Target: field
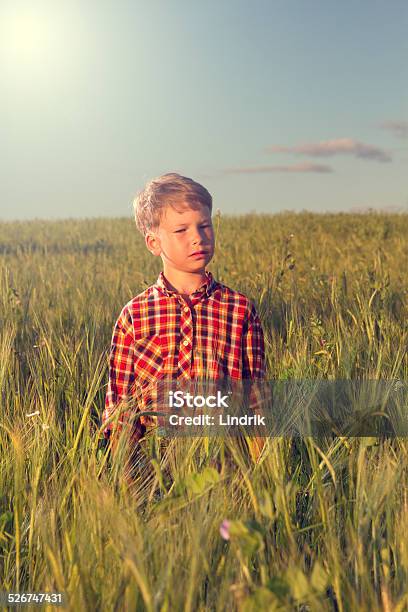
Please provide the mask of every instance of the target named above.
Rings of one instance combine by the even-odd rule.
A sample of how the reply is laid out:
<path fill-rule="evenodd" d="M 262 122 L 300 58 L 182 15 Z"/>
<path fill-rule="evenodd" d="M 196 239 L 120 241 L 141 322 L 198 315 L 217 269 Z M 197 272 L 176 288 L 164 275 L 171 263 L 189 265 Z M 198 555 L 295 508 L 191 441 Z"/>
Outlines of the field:
<path fill-rule="evenodd" d="M 2 405 L 0 422 L 0 591 L 65 591 L 69 610 L 335 610 L 408 611 L 408 439 L 396 438 L 268 439 L 258 463 L 237 441 L 208 438 L 171 439 L 165 446 L 151 435 L 144 448 L 145 459 L 132 492 L 127 489 L 121 475 L 121 456 L 112 461 L 99 430 L 107 378 L 107 356 L 114 322 L 125 302 L 156 280 L 160 262 L 148 253 L 131 219 L 0 223 L 0 274 L 1 290 L 0 381 Z M 218 280 L 244 293 L 255 302 L 264 327 L 268 378 L 407 379 L 408 216 L 375 213 L 319 215 L 303 212 L 214 218 L 218 248 L 209 268 Z"/>

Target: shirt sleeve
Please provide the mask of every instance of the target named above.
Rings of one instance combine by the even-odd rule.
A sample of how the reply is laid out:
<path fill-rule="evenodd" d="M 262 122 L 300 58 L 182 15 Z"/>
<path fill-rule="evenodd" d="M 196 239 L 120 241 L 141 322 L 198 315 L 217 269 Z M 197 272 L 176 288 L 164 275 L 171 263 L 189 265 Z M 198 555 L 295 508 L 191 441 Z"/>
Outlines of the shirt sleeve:
<path fill-rule="evenodd" d="M 109 357 L 109 375 L 108 384 L 105 401 L 105 406 L 102 417 L 102 424 L 104 424 L 114 413 L 119 404 L 131 400 L 134 389 L 134 343 L 133 326 L 131 316 L 128 307 L 125 305 L 114 327 Z M 119 416 L 118 423 L 118 430 L 120 430 L 123 423 L 127 421 L 130 411 L 125 411 Z M 107 425 L 103 431 L 105 438 L 110 438 L 114 424 L 111 420 Z"/>
<path fill-rule="evenodd" d="M 248 318 L 244 329 L 243 344 L 243 379 L 250 380 L 251 382 L 248 398 L 249 409 L 256 414 L 264 415 L 266 406 L 268 391 L 268 386 L 266 382 L 263 382 L 265 378 L 265 353 L 264 336 L 261 322 L 258 314 L 253 304 L 251 304 Z M 260 435 L 265 435 L 265 427 L 259 427 Z M 263 445 L 258 438 L 254 438 L 262 449 Z"/>
<path fill-rule="evenodd" d="M 251 304 L 248 318 L 244 326 L 242 346 L 243 356 L 242 354 L 243 364 L 243 379 L 248 379 L 255 380 L 264 379 L 265 375 L 265 358 L 264 335 L 260 319 L 253 304 Z"/>

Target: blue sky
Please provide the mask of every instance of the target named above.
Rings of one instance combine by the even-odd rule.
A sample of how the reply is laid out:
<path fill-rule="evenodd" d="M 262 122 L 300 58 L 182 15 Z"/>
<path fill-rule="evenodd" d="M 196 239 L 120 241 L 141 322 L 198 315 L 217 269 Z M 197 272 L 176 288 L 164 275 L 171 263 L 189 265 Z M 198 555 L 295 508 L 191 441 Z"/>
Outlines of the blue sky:
<path fill-rule="evenodd" d="M 0 6 L 0 75 L 3 92 L 0 99 L 0 135 L 3 151 L 0 169 L 0 219 L 57 218 L 132 215 L 132 199 L 148 179 L 173 170 L 202 182 L 213 195 L 214 206 L 225 214 L 308 209 L 318 211 L 352 210 L 361 208 L 408 209 L 408 188 L 404 176 L 408 161 L 408 3 L 401 1 L 309 1 L 239 0 L 195 2 L 188 1 L 88 0 L 31 1 L 3 0 Z"/>

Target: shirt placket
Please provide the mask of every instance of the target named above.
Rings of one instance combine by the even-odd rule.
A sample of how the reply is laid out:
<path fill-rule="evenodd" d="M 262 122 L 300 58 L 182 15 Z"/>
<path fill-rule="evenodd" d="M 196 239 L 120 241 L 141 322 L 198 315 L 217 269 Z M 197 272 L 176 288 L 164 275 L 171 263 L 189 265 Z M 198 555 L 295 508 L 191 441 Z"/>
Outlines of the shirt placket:
<path fill-rule="evenodd" d="M 191 375 L 191 370 L 193 350 L 194 334 L 192 314 L 191 309 L 181 297 L 179 300 L 181 310 L 180 321 L 180 339 L 178 363 L 178 379 L 190 379 Z"/>

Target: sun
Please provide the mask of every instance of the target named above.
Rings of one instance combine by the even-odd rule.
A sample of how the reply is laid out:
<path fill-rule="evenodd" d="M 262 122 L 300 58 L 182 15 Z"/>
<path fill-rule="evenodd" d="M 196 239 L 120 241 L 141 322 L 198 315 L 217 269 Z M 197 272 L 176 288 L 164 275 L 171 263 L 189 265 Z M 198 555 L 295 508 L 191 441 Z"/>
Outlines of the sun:
<path fill-rule="evenodd" d="M 1 15 L 1 29 L 0 33 L 1 41 L 0 45 L 2 58 L 10 69 L 19 70 L 23 68 L 33 68 L 37 65 L 48 62 L 58 42 L 53 22 L 47 15 L 36 10 L 32 7 L 28 7 L 11 9 Z"/>

